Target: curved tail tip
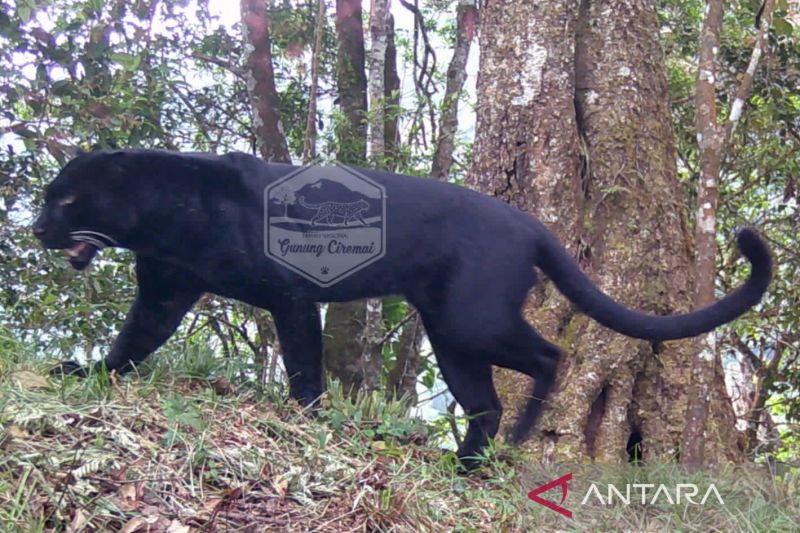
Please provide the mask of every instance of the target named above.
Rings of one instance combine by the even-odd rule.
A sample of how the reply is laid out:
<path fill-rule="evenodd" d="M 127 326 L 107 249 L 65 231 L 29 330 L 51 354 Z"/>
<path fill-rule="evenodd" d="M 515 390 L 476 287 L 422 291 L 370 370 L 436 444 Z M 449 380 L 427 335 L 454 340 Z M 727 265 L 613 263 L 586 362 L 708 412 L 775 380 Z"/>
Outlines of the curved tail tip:
<path fill-rule="evenodd" d="M 751 262 L 761 264 L 766 262 L 771 263 L 771 257 L 770 252 L 765 242 L 753 228 L 745 227 L 738 230 L 737 237 L 738 246 L 741 251 Z"/>
<path fill-rule="evenodd" d="M 771 253 L 765 242 L 753 228 L 745 227 L 739 230 L 737 234 L 737 243 L 739 248 L 742 253 L 752 264 L 752 272 L 751 276 L 759 280 L 764 290 L 770 281 L 772 276 L 772 258 Z"/>

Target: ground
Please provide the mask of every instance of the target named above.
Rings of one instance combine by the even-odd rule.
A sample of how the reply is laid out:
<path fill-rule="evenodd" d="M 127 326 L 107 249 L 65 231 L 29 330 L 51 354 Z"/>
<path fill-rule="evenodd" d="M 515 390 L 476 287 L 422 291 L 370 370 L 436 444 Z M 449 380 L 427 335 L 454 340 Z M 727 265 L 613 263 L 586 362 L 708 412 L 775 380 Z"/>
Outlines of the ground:
<path fill-rule="evenodd" d="M 777 476 L 755 465 L 722 471 L 688 474 L 671 465 L 608 467 L 534 465 L 513 449 L 498 443 L 479 472 L 461 474 L 454 456 L 438 449 L 437 433 L 448 425 L 434 426 L 406 418 L 402 403 L 384 401 L 379 394 L 346 402 L 334 386 L 318 416 L 309 416 L 276 391 L 264 390 L 213 359 L 186 357 L 184 361 L 162 362 L 136 376 L 122 378 L 100 375 L 85 380 L 48 378 L 44 366 L 25 362 L 0 364 L 0 528 L 4 531 L 93 531 L 154 532 L 227 531 L 593 531 L 793 531 L 800 522 L 797 473 Z M 670 505 L 663 499 L 655 504 L 603 505 L 595 499 L 580 505 L 590 482 L 597 482 L 605 496 L 606 484 L 647 483 L 716 485 L 725 505 Z M 527 492 L 570 471 L 574 474 L 564 506 L 575 514 L 569 519 L 527 499 Z M 541 496 L 558 503 L 562 492 L 557 488 Z"/>

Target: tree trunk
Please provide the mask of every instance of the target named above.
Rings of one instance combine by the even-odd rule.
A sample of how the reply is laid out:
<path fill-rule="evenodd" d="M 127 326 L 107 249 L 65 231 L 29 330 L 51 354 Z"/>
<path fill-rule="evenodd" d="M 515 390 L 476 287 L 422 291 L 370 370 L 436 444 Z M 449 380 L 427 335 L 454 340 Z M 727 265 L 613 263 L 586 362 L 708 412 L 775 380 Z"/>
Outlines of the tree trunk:
<path fill-rule="evenodd" d="M 369 26 L 371 41 L 369 56 L 368 94 L 369 98 L 369 156 L 374 164 L 381 166 L 385 148 L 385 124 L 384 115 L 385 80 L 384 76 L 385 71 L 388 31 L 388 0 L 372 0 L 371 4 Z"/>
<path fill-rule="evenodd" d="M 699 307 L 712 303 L 715 298 L 716 267 L 717 263 L 716 227 L 721 166 L 727 144 L 741 115 L 742 109 L 752 87 L 753 79 L 771 21 L 774 0 L 768 0 L 763 3 L 758 36 L 748 68 L 741 79 L 727 124 L 723 125 L 717 120 L 716 93 L 715 81 L 718 77 L 718 58 L 724 10 L 724 0 L 708 0 L 701 37 L 695 100 L 696 104 L 695 128 L 697 134 L 700 172 L 697 191 L 697 220 L 695 239 L 697 251 L 695 261 L 697 272 L 695 305 Z M 726 390 L 718 385 L 723 372 L 717 346 L 717 333 L 711 331 L 700 340 L 702 346 L 695 359 L 685 427 L 682 440 L 682 462 L 689 467 L 697 467 L 706 462 L 704 452 L 712 389 L 714 385 L 725 396 Z"/>
<path fill-rule="evenodd" d="M 456 41 L 452 58 L 448 67 L 445 94 L 443 99 L 439 133 L 431 171 L 432 176 L 440 180 L 447 180 L 453 161 L 453 155 L 458 125 L 458 103 L 467 76 L 466 69 L 471 43 L 475 33 L 478 13 L 475 0 L 459 0 L 457 11 Z"/>
<path fill-rule="evenodd" d="M 396 361 L 387 378 L 387 397 L 394 396 L 398 398 L 405 396 L 410 398 L 412 406 L 417 403 L 416 387 L 420 360 L 420 353 L 423 336 L 423 331 L 420 317 L 415 313 L 403 326 L 396 348 Z"/>
<path fill-rule="evenodd" d="M 338 49 L 336 71 L 339 105 L 345 117 L 344 122 L 337 124 L 336 133 L 338 151 L 337 156 L 339 162 L 347 164 L 362 164 L 366 157 L 366 131 L 367 88 L 365 68 L 365 56 L 361 0 L 336 0 L 336 29 Z"/>
<path fill-rule="evenodd" d="M 312 56 L 310 93 L 304 140 L 303 156 L 302 160 L 304 165 L 316 158 L 317 118 L 316 116 L 319 70 L 321 55 L 322 41 L 325 24 L 325 11 L 326 7 L 325 0 L 318 0 L 318 6 L 315 25 L 315 35 L 314 46 Z M 288 203 L 284 206 L 288 211 Z"/>
<path fill-rule="evenodd" d="M 338 161 L 347 164 L 363 164 L 366 158 L 367 136 L 366 116 L 367 106 L 367 83 L 365 71 L 365 57 L 361 0 L 336 0 L 336 27 L 338 46 L 336 73 L 339 105 L 343 115 L 343 122 L 338 123 L 336 130 Z M 328 304 L 325 323 L 323 357 L 325 369 L 331 377 L 339 380 L 345 392 L 354 395 L 364 384 L 363 368 L 361 364 L 362 346 L 366 314 L 366 307 L 363 301 Z"/>
<path fill-rule="evenodd" d="M 717 122 L 715 81 L 718 77 L 717 59 L 724 8 L 724 0 L 709 0 L 706 5 L 706 13 L 701 33 L 700 54 L 695 98 L 696 108 L 695 126 L 699 143 L 700 174 L 698 189 L 698 209 L 695 235 L 696 251 L 695 265 L 697 270 L 695 303 L 697 307 L 708 305 L 715 300 L 716 260 L 716 220 L 719 197 L 719 176 L 721 163 L 724 131 Z M 699 341 L 701 346 L 694 364 L 691 386 L 692 393 L 687 412 L 687 418 L 682 441 L 682 462 L 689 466 L 698 466 L 703 463 L 704 455 L 703 443 L 712 383 L 719 357 L 715 332 L 709 332 Z"/>
<path fill-rule="evenodd" d="M 394 19 L 390 13 L 388 18 L 387 39 L 384 74 L 384 147 L 385 159 L 391 163 L 391 168 L 397 165 L 398 121 L 400 98 L 400 81 L 397 68 L 397 53 L 395 41 Z"/>
<path fill-rule="evenodd" d="M 253 110 L 256 144 L 260 155 L 264 160 L 289 163 L 291 159 L 280 119 L 279 102 L 274 78 L 267 6 L 266 2 L 257 0 L 241 0 L 240 8 L 247 55 L 245 77 Z M 261 346 L 255 355 L 257 366 L 264 369 L 271 365 L 268 360 L 269 337 L 263 334 L 260 337 Z M 259 333 L 270 331 L 272 327 L 269 322 L 271 318 L 261 309 L 254 309 L 254 319 Z M 262 371 L 261 376 L 263 380 L 265 375 Z"/>
<path fill-rule="evenodd" d="M 686 225 L 686 195 L 676 179 L 676 159 L 663 56 L 658 41 L 658 22 L 652 1 L 550 2 L 535 4 L 519 0 L 508 2 L 487 2 L 481 13 L 481 60 L 478 84 L 478 119 L 473 164 L 467 184 L 509 202 L 537 216 L 556 233 L 592 279 L 612 297 L 632 307 L 657 314 L 688 312 L 693 298 L 691 236 Z M 608 462 L 629 461 L 631 453 L 645 459 L 674 459 L 678 454 L 686 407 L 691 364 L 698 350 L 692 341 L 669 342 L 656 354 L 649 343 L 626 338 L 603 328 L 581 314 L 577 314 L 549 283 L 536 289 L 524 313 L 544 335 L 558 342 L 564 351 L 558 383 L 533 436 L 525 446 L 540 460 L 598 460 Z M 526 377 L 501 370 L 496 373 L 499 391 L 508 407 L 523 405 Z M 730 441 L 722 423 L 713 428 L 714 455 L 735 455 L 723 445 Z"/>
<path fill-rule="evenodd" d="M 374 166 L 382 167 L 385 162 L 385 72 L 389 18 L 388 0 L 372 0 L 371 4 L 369 25 L 371 40 L 369 59 L 368 93 L 369 99 L 369 125 L 368 134 L 369 156 Z M 379 389 L 383 368 L 382 345 L 384 334 L 382 299 L 378 298 L 369 298 L 365 305 L 365 324 L 362 336 L 361 367 L 364 387 L 370 391 Z"/>
<path fill-rule="evenodd" d="M 260 154 L 266 161 L 289 162 L 290 157 L 279 114 L 279 102 L 274 77 L 269 30 L 267 3 L 262 0 L 241 0 L 240 5 L 245 42 L 246 66 L 245 77 L 252 106 L 257 148 Z"/>

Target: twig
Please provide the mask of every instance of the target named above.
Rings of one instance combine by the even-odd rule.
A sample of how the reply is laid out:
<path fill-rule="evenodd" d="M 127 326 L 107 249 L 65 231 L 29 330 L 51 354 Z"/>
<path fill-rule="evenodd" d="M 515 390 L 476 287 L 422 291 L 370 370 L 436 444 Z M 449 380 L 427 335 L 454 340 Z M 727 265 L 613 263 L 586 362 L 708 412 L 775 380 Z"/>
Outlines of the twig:
<path fill-rule="evenodd" d="M 191 55 L 193 58 L 216 65 L 230 72 L 243 80 L 245 79 L 243 70 L 239 67 L 228 61 L 218 58 L 209 55 L 201 52 L 193 51 Z"/>

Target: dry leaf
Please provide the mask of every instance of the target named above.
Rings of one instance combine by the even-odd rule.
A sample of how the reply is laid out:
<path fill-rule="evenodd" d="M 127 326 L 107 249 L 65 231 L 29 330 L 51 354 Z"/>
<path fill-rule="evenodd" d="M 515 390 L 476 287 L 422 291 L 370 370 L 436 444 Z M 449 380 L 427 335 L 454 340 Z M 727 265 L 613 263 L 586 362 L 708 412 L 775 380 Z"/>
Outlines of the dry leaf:
<path fill-rule="evenodd" d="M 233 393 L 233 387 L 227 379 L 223 377 L 219 377 L 214 379 L 210 383 L 217 395 L 224 396 Z"/>
<path fill-rule="evenodd" d="M 136 533 L 145 529 L 148 525 L 147 521 L 141 517 L 135 517 L 130 520 L 120 529 L 119 533 Z"/>
<path fill-rule="evenodd" d="M 40 375 L 30 371 L 23 370 L 12 373 L 10 377 L 13 383 L 19 388 L 26 390 L 38 390 L 51 388 L 47 379 Z"/>
<path fill-rule="evenodd" d="M 167 529 L 166 533 L 190 533 L 190 527 L 182 524 L 179 520 L 173 520 Z"/>
<path fill-rule="evenodd" d="M 225 501 L 221 498 L 211 498 L 204 503 L 204 509 L 210 513 L 214 513 L 223 503 Z"/>
<path fill-rule="evenodd" d="M 8 433 L 12 438 L 26 439 L 30 437 L 30 434 L 23 428 L 13 423 L 8 429 Z"/>
<path fill-rule="evenodd" d="M 115 502 L 120 509 L 125 512 L 135 511 L 139 507 L 143 494 L 143 487 L 142 483 L 127 483 L 120 486 L 118 490 L 119 497 Z"/>
<path fill-rule="evenodd" d="M 226 489 L 223 493 L 223 497 L 227 500 L 233 500 L 238 499 L 242 496 L 243 492 L 241 487 L 234 488 Z"/>
<path fill-rule="evenodd" d="M 73 519 L 67 527 L 66 532 L 69 533 L 74 533 L 80 531 L 88 522 L 88 518 L 82 509 L 78 508 L 75 511 Z"/>
<path fill-rule="evenodd" d="M 282 498 L 286 496 L 288 490 L 288 486 L 289 482 L 286 476 L 280 475 L 271 482 L 277 494 Z"/>

